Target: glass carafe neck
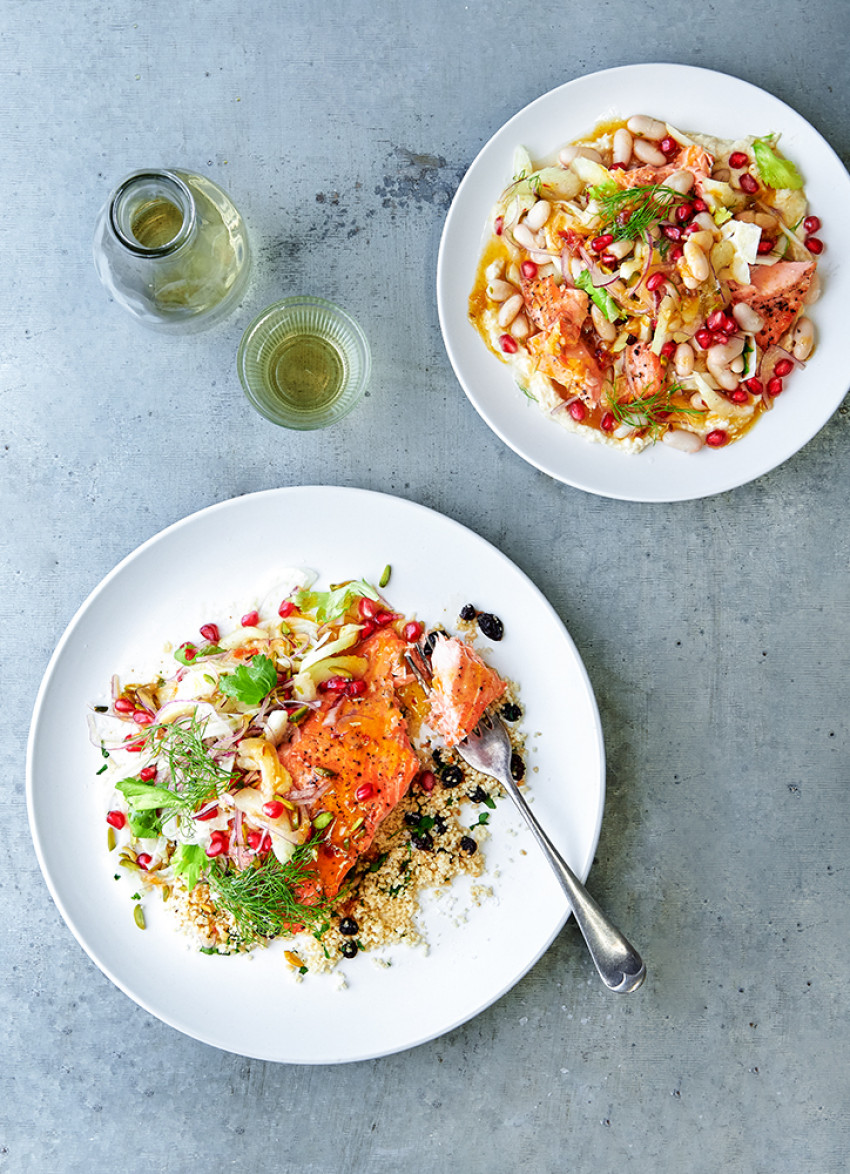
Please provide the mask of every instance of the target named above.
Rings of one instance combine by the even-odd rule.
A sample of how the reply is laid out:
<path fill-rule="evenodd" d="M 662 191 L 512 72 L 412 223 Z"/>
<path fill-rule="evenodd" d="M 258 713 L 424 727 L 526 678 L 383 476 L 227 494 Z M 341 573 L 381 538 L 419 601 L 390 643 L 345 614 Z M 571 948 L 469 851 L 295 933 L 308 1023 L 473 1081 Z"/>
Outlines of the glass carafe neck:
<path fill-rule="evenodd" d="M 196 223 L 196 208 L 193 196 L 188 186 L 176 173 L 163 170 L 145 170 L 136 172 L 125 178 L 110 198 L 108 218 L 111 229 L 119 243 L 134 255 L 144 258 L 166 257 L 176 252 L 193 236 Z"/>

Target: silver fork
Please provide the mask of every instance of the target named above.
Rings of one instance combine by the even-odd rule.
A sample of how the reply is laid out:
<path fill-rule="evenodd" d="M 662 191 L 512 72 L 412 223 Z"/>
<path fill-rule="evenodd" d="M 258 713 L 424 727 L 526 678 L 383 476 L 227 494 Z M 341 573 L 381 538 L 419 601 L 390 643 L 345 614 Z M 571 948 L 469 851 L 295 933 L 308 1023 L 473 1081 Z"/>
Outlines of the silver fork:
<path fill-rule="evenodd" d="M 472 733 L 455 747 L 460 756 L 474 769 L 494 778 L 503 785 L 526 820 L 532 833 L 557 876 L 599 974 L 606 986 L 617 993 L 629 993 L 640 987 L 646 977 L 646 968 L 639 954 L 606 916 L 557 850 L 536 819 L 511 773 L 512 749 L 508 733 L 500 718 L 488 710 Z M 430 675 L 427 661 L 421 655 L 421 666 L 408 652 L 404 657 L 425 692 L 430 692 Z"/>

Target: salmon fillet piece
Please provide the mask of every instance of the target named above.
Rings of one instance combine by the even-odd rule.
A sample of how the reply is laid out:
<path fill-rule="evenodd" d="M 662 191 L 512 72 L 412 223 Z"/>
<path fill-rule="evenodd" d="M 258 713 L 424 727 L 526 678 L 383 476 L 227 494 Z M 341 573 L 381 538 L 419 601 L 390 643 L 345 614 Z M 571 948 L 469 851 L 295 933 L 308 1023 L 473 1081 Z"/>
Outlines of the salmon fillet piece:
<path fill-rule="evenodd" d="M 429 725 L 443 737 L 448 748 L 452 747 L 465 738 L 477 724 L 487 707 L 504 694 L 506 686 L 497 673 L 486 665 L 472 649 L 456 637 L 437 639 L 431 657 L 431 681 Z"/>
<path fill-rule="evenodd" d="M 559 286 L 550 275 L 541 279 L 522 279 L 521 290 L 528 316 L 539 329 L 548 329 L 558 323 L 562 341 L 568 343 L 578 341 L 582 324 L 588 312 L 589 299 L 587 292 L 566 286 Z"/>
<path fill-rule="evenodd" d="M 636 398 L 642 399 L 659 393 L 665 384 L 666 370 L 659 356 L 652 351 L 649 342 L 638 342 L 625 347 L 624 366 L 629 387 Z"/>
<path fill-rule="evenodd" d="M 539 370 L 563 386 L 568 395 L 577 395 L 593 407 L 599 404 L 603 384 L 602 373 L 594 357 L 583 343 L 579 342 L 558 347 L 557 340 L 542 332 L 528 339 L 528 349 L 534 357 Z"/>
<path fill-rule="evenodd" d="M 312 896 L 335 897 L 355 861 L 369 849 L 379 825 L 403 798 L 421 766 L 409 739 L 406 721 L 395 693 L 394 677 L 402 675 L 401 660 L 406 644 L 392 628 L 382 628 L 357 647 L 357 655 L 367 658 L 366 691 L 361 697 L 339 699 L 338 695 L 324 693 L 321 706 L 301 724 L 296 738 L 280 748 L 279 759 L 292 776 L 294 792 L 329 780 L 333 783 L 308 811 L 312 819 L 322 810 L 335 816 L 317 852 L 315 883 L 309 881 L 299 896 L 307 904 Z"/>
<path fill-rule="evenodd" d="M 733 303 L 744 302 L 760 315 L 764 321 L 764 326 L 755 336 L 757 344 L 763 349 L 779 341 L 791 326 L 801 309 L 812 282 L 816 267 L 814 262 L 780 262 L 770 265 L 751 267 L 751 283 L 735 291 L 732 296 Z"/>

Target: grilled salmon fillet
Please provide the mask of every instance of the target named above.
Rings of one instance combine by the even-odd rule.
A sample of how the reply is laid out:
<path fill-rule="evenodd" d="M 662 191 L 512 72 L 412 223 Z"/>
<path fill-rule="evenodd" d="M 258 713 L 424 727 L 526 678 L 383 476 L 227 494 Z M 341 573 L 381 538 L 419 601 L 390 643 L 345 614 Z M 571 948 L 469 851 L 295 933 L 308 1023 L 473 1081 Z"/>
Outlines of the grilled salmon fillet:
<path fill-rule="evenodd" d="M 734 303 L 745 302 L 764 319 L 764 326 L 755 336 L 757 344 L 764 349 L 780 340 L 797 317 L 811 285 L 816 267 L 814 262 L 793 262 L 784 261 L 769 265 L 751 267 L 751 283 L 735 291 L 732 299 Z"/>
<path fill-rule="evenodd" d="M 406 644 L 392 628 L 382 628 L 357 646 L 357 654 L 367 659 L 368 667 L 364 676 L 368 689 L 362 696 L 340 699 L 337 695 L 323 694 L 321 706 L 303 722 L 294 739 L 279 749 L 280 760 L 292 776 L 294 792 L 329 781 L 331 785 L 316 801 L 309 813 L 313 820 L 321 810 L 335 817 L 318 848 L 315 893 L 328 899 L 336 895 L 357 858 L 368 850 L 379 825 L 405 795 L 420 767 L 395 690 L 394 677 L 403 677 L 402 657 Z"/>

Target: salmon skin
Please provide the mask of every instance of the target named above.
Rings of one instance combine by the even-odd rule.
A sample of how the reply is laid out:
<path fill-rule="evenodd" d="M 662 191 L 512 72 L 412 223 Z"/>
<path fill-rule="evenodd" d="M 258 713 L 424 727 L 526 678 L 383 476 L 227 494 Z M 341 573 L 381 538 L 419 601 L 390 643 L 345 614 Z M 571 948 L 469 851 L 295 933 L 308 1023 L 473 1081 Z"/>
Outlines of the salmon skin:
<path fill-rule="evenodd" d="M 752 267 L 750 285 L 741 287 L 733 293 L 733 303 L 744 302 L 762 317 L 765 326 L 755 335 L 757 344 L 763 349 L 778 342 L 794 322 L 803 305 L 815 272 L 815 262 L 780 262 L 769 265 Z"/>
<path fill-rule="evenodd" d="M 456 637 L 437 639 L 431 655 L 431 681 L 429 725 L 442 736 L 449 749 L 461 741 L 474 729 L 487 707 L 503 695 L 506 688 L 505 682 L 467 645 Z"/>
<path fill-rule="evenodd" d="M 560 329 L 561 340 L 565 343 L 573 343 L 578 340 L 582 324 L 588 313 L 589 300 L 587 292 L 566 286 L 559 286 L 550 275 L 541 279 L 522 279 L 521 290 L 528 315 L 539 329 L 548 329 L 557 324 Z"/>
<path fill-rule="evenodd" d="M 624 357 L 624 367 L 629 387 L 636 398 L 644 399 L 659 393 L 664 386 L 666 375 L 665 367 L 659 356 L 652 351 L 649 342 L 637 342 L 626 347 Z"/>
<path fill-rule="evenodd" d="M 364 676 L 368 689 L 362 696 L 340 699 L 337 695 L 323 694 L 320 708 L 312 712 L 300 727 L 295 738 L 280 748 L 278 757 L 293 778 L 293 792 L 331 783 L 308 811 L 312 820 L 322 811 L 334 817 L 318 848 L 315 882 L 308 881 L 298 899 L 310 904 L 310 896 L 332 898 L 339 892 L 347 873 L 371 845 L 379 825 L 403 798 L 421 766 L 408 736 L 407 724 L 396 693 L 396 683 L 403 678 L 402 658 L 406 644 L 391 627 L 380 629 L 356 647 L 357 655 L 367 658 L 368 667 Z"/>

